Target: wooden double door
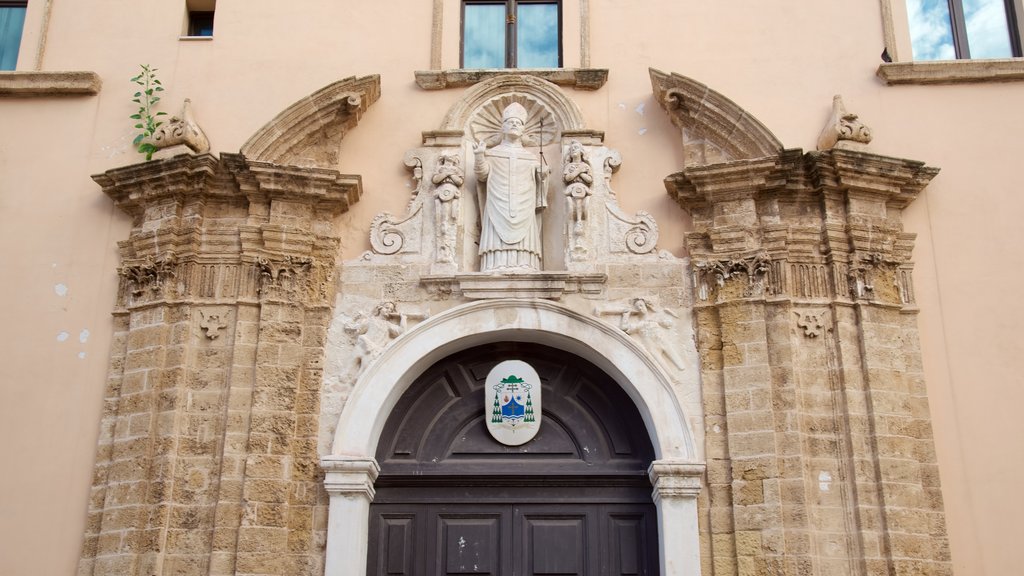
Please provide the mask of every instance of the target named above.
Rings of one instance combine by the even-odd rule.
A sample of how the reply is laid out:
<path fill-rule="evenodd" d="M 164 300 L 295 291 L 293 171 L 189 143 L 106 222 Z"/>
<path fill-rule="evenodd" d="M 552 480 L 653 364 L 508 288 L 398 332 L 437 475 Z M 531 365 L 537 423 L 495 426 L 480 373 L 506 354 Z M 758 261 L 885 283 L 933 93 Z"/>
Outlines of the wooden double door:
<path fill-rule="evenodd" d="M 370 514 L 368 572 L 370 576 L 446 576 L 450 575 L 539 576 L 659 576 L 657 521 L 647 471 L 654 454 L 641 414 L 619 385 L 596 367 L 578 356 L 537 344 L 510 342 L 475 347 L 455 354 L 426 370 L 401 398 L 384 426 L 376 456 L 382 468 Z M 543 390 L 543 409 L 538 436 L 522 446 L 503 446 L 486 432 L 483 385 L 489 370 L 506 359 L 524 360 L 538 372 Z"/>
<path fill-rule="evenodd" d="M 410 505 L 377 505 L 370 527 L 376 553 L 370 560 L 370 574 L 389 575 L 520 575 L 524 576 L 641 575 L 656 574 L 655 512 L 651 504 L 448 504 L 411 506 Z"/>

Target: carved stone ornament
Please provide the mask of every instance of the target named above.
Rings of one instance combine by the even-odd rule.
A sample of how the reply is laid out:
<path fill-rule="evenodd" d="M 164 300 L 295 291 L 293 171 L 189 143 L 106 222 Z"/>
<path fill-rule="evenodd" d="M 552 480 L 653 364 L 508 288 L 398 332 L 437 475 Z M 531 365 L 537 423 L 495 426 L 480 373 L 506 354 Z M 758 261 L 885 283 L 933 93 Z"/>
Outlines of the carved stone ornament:
<path fill-rule="evenodd" d="M 217 308 L 213 309 L 200 310 L 200 320 L 199 324 L 200 328 L 208 339 L 215 340 L 220 337 L 220 330 L 227 328 L 227 317 L 230 312 L 228 308 Z"/>
<path fill-rule="evenodd" d="M 834 95 L 832 110 L 830 117 L 820 135 L 817 142 L 817 149 L 821 151 L 835 148 L 865 151 L 872 138 L 871 130 L 859 120 L 858 115 L 847 112 L 841 95 Z"/>
<path fill-rule="evenodd" d="M 570 140 L 563 162 L 563 179 L 565 186 L 564 194 L 567 202 L 567 211 L 569 216 L 566 221 L 566 226 L 570 241 L 569 255 L 572 260 L 582 260 L 586 258 L 587 250 L 584 242 L 585 232 L 584 223 L 588 218 L 589 201 L 592 194 L 593 174 L 589 163 L 590 159 L 583 146 L 578 140 Z"/>
<path fill-rule="evenodd" d="M 185 98 L 181 112 L 157 128 L 153 135 L 143 141 L 152 145 L 159 151 L 154 154 L 155 158 L 167 157 L 179 153 L 201 154 L 209 151 L 210 145 L 207 137 L 194 118 L 190 99 Z"/>
<path fill-rule="evenodd" d="M 851 258 L 853 262 L 848 270 L 848 277 L 850 293 L 854 299 L 901 301 L 907 300 L 900 286 L 896 272 L 902 261 L 888 258 L 876 253 L 862 254 L 854 253 Z M 889 282 L 890 286 L 878 284 L 880 280 Z M 890 292 L 894 294 L 885 294 Z"/>
<path fill-rule="evenodd" d="M 500 140 L 492 149 L 488 144 L 496 138 L 483 133 L 473 148 L 474 158 L 474 170 L 478 183 L 481 229 L 479 244 L 480 272 L 532 272 L 542 270 L 543 248 L 541 218 L 537 215 L 547 208 L 548 178 L 550 170 L 545 164 L 542 149 L 539 154 L 527 148 L 529 112 L 520 102 L 513 101 L 502 109 Z M 536 114 L 540 117 L 532 138 L 542 146 L 546 137 L 542 114 Z M 478 121 L 492 121 L 489 108 L 485 108 L 477 117 Z M 474 135 L 483 132 L 479 125 L 474 129 Z M 534 110 L 545 110 L 538 105 Z"/>
<path fill-rule="evenodd" d="M 627 304 L 595 308 L 594 312 L 596 316 L 617 316 L 619 320 L 619 329 L 632 336 L 644 346 L 650 354 L 663 364 L 667 372 L 672 374 L 674 369 L 680 371 L 687 369 L 681 353 L 675 347 L 682 341 L 675 329 L 679 316 L 667 308 L 658 309 L 647 299 L 639 297 L 633 299 Z"/>
<path fill-rule="evenodd" d="M 322 298 L 326 290 L 326 279 L 317 277 L 315 272 L 318 267 L 313 259 L 309 257 L 293 256 L 286 256 L 279 258 L 258 258 L 256 263 L 260 276 L 259 292 L 262 296 L 277 298 L 291 298 L 304 293 Z"/>
<path fill-rule="evenodd" d="M 393 301 L 382 301 L 369 315 L 359 311 L 344 322 L 344 330 L 353 338 L 354 352 L 352 356 L 357 374 L 367 367 L 387 346 L 391 341 L 404 333 L 409 327 L 411 322 L 419 322 L 428 318 L 429 314 L 414 312 L 401 312 Z"/>
<path fill-rule="evenodd" d="M 158 294 L 163 288 L 166 280 L 175 276 L 175 271 L 177 260 L 175 253 L 167 253 L 156 258 L 148 257 L 140 263 L 122 265 L 118 270 L 119 275 L 126 281 L 132 296 L 137 297 L 142 296 L 147 290 Z"/>
<path fill-rule="evenodd" d="M 540 377 L 532 366 L 520 360 L 506 360 L 498 364 L 488 373 L 484 388 L 485 399 L 484 406 L 488 432 L 499 442 L 508 446 L 519 446 L 533 439 L 540 429 L 542 416 L 542 389 Z"/>
<path fill-rule="evenodd" d="M 694 264 L 695 286 L 698 298 L 703 301 L 708 300 L 712 289 L 725 287 L 727 282 L 741 275 L 746 277 L 747 283 L 742 292 L 743 296 L 756 296 L 764 294 L 767 288 L 767 276 L 771 269 L 771 261 L 766 253 L 758 253 L 750 256 L 730 259 L 701 261 Z"/>
<path fill-rule="evenodd" d="M 437 239 L 435 261 L 439 263 L 450 264 L 455 264 L 455 246 L 457 235 L 457 228 L 460 222 L 459 213 L 461 194 L 461 189 L 465 181 L 465 177 L 460 154 L 453 152 L 447 152 L 439 156 L 431 181 L 434 186 L 435 214 L 435 228 Z"/>
<path fill-rule="evenodd" d="M 803 330 L 804 336 L 810 338 L 816 338 L 822 335 L 824 331 L 828 329 L 825 324 L 825 320 L 827 312 L 822 310 L 818 311 L 811 311 L 801 310 L 799 311 L 794 311 L 796 318 L 796 325 Z"/>

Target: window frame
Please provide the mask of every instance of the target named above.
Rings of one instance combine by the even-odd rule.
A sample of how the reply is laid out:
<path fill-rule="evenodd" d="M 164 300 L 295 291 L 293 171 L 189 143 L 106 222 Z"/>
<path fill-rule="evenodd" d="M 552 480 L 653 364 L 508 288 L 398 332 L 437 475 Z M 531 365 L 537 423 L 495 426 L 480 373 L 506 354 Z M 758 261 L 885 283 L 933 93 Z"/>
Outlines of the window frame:
<path fill-rule="evenodd" d="M 25 15 L 20 37 L 19 37 L 17 57 L 15 59 L 15 64 L 14 68 L 6 69 L 0 69 L 6 71 L 13 71 L 18 69 L 18 62 L 22 59 L 21 49 L 21 45 L 25 38 L 25 34 L 28 23 L 28 0 L 0 0 L 0 8 L 25 8 Z"/>
<path fill-rule="evenodd" d="M 564 25 L 563 4 L 562 0 L 460 0 L 460 23 L 459 62 L 460 68 L 465 68 L 465 39 L 466 5 L 504 5 L 506 22 L 505 33 L 504 69 L 518 69 L 517 57 L 518 39 L 517 9 L 520 4 L 555 4 L 558 16 L 557 37 L 558 68 L 564 68 L 563 31 Z"/>
<path fill-rule="evenodd" d="M 949 11 L 953 42 L 956 59 L 961 60 L 975 59 L 970 56 L 969 40 L 966 27 L 966 19 L 963 6 L 963 0 L 947 0 Z M 1003 0 L 1005 14 L 1010 43 L 1011 57 L 1016 58 L 1022 57 L 1021 44 L 1018 22 L 1018 17 L 1014 0 Z"/>

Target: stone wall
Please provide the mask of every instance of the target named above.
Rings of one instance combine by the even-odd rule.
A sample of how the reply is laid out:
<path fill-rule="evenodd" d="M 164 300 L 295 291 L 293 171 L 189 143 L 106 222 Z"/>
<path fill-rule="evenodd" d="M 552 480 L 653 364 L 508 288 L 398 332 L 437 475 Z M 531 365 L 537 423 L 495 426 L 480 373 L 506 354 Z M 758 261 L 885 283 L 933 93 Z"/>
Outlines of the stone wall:
<path fill-rule="evenodd" d="M 920 163 L 837 149 L 819 153 L 781 152 L 778 156 L 691 168 L 665 179 L 671 195 L 693 215 L 695 231 L 688 236 L 697 296 L 695 313 L 707 434 L 707 490 L 700 500 L 704 573 L 717 575 L 792 574 L 951 574 L 929 416 L 923 380 L 910 275 L 913 236 L 902 232 L 900 213 L 937 171 Z"/>
<path fill-rule="evenodd" d="M 338 242 L 332 231 L 332 220 L 359 197 L 359 181 L 329 170 L 286 168 L 229 155 L 220 157 L 186 155 L 110 171 L 95 178 L 115 203 L 134 218 L 133 234 L 121 246 L 120 291 L 114 317 L 119 328 L 114 344 L 84 550 L 79 575 L 170 574 L 302 574 L 322 571 L 326 518 L 317 444 L 321 374 Z"/>

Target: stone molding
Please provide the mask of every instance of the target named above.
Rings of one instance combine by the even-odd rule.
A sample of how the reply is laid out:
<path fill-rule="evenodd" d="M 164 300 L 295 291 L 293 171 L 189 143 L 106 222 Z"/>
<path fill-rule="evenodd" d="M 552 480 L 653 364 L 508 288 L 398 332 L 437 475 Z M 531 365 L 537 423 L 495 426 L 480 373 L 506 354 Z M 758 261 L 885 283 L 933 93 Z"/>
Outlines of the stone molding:
<path fill-rule="evenodd" d="M 506 70 L 477 84 L 468 90 L 449 110 L 439 128 L 440 131 L 466 130 L 469 123 L 482 107 L 494 100 L 511 95 L 523 95 L 540 103 L 554 115 L 558 126 L 552 128 L 562 132 L 586 129 L 582 113 L 576 103 L 570 99 L 552 82 L 517 71 Z"/>
<path fill-rule="evenodd" d="M 97 73 L 89 71 L 52 72 L 46 71 L 0 71 L 0 96 L 21 97 L 76 96 L 98 94 L 102 85 L 102 81 Z"/>
<path fill-rule="evenodd" d="M 715 294 L 727 293 L 744 297 L 783 297 L 856 301 L 865 300 L 897 307 L 914 303 L 909 274 L 914 235 L 903 231 L 900 213 L 939 171 L 920 162 L 849 150 L 836 149 L 804 154 L 799 150 L 787 150 L 771 157 L 689 168 L 665 178 L 668 193 L 694 217 L 695 231 L 686 236 L 692 258 L 698 305 L 715 300 Z M 803 205 L 805 210 L 790 216 L 780 211 Z"/>
<path fill-rule="evenodd" d="M 352 458 L 330 455 L 321 458 L 321 467 L 325 473 L 324 486 L 329 495 L 362 496 L 371 501 L 375 494 L 374 483 L 380 472 L 379 464 L 372 458 Z"/>
<path fill-rule="evenodd" d="M 1012 58 L 1010 59 L 977 59 L 942 61 L 896 62 L 880 64 L 876 75 L 888 85 L 914 85 L 1007 82 L 1024 80 L 1024 58 Z"/>
<path fill-rule="evenodd" d="M 209 155 L 184 155 L 110 170 L 93 178 L 117 206 L 133 217 L 134 227 L 131 237 L 120 243 L 122 258 L 119 306 L 134 307 L 158 301 L 256 301 L 261 298 L 299 298 L 304 302 L 327 304 L 337 242 L 331 230 L 331 219 L 357 201 L 361 191 L 360 178 L 325 169 L 286 167 L 248 160 L 239 155 L 223 154 L 219 159 Z M 229 228 L 214 224 L 222 218 L 247 221 Z M 309 220 L 314 214 L 320 219 L 317 225 Z"/>
<path fill-rule="evenodd" d="M 439 90 L 451 88 L 462 88 L 474 85 L 502 75 L 512 74 L 529 76 L 541 79 L 557 85 L 588 91 L 598 90 L 606 83 L 608 76 L 608 69 L 586 68 L 558 68 L 554 69 L 469 69 L 423 70 L 415 71 L 415 80 L 417 85 L 424 90 Z"/>
<path fill-rule="evenodd" d="M 725 96 L 697 81 L 675 73 L 670 74 L 651 68 L 650 75 L 654 98 L 668 114 L 670 119 L 681 131 L 684 148 L 684 165 L 693 166 L 764 157 L 776 154 L 784 147 L 771 131 L 753 116 Z"/>
<path fill-rule="evenodd" d="M 241 148 L 241 154 L 249 160 L 304 167 L 332 168 L 337 164 L 339 144 L 347 132 L 357 125 L 362 115 L 380 96 L 380 76 L 352 77 L 335 82 L 292 104 L 253 135 Z"/>
<path fill-rule="evenodd" d="M 649 467 L 648 474 L 652 484 L 655 503 L 664 498 L 695 498 L 700 494 L 703 484 L 702 479 L 706 468 L 705 464 L 681 461 L 665 460 L 655 460 Z"/>
<path fill-rule="evenodd" d="M 420 277 L 430 292 L 456 296 L 460 295 L 470 300 L 504 298 L 537 298 L 557 300 L 570 293 L 592 294 L 600 294 L 607 280 L 607 274 L 571 274 L 567 272 L 537 272 L 533 273 L 501 274 L 473 273 L 448 276 L 438 275 L 427 275 Z"/>

